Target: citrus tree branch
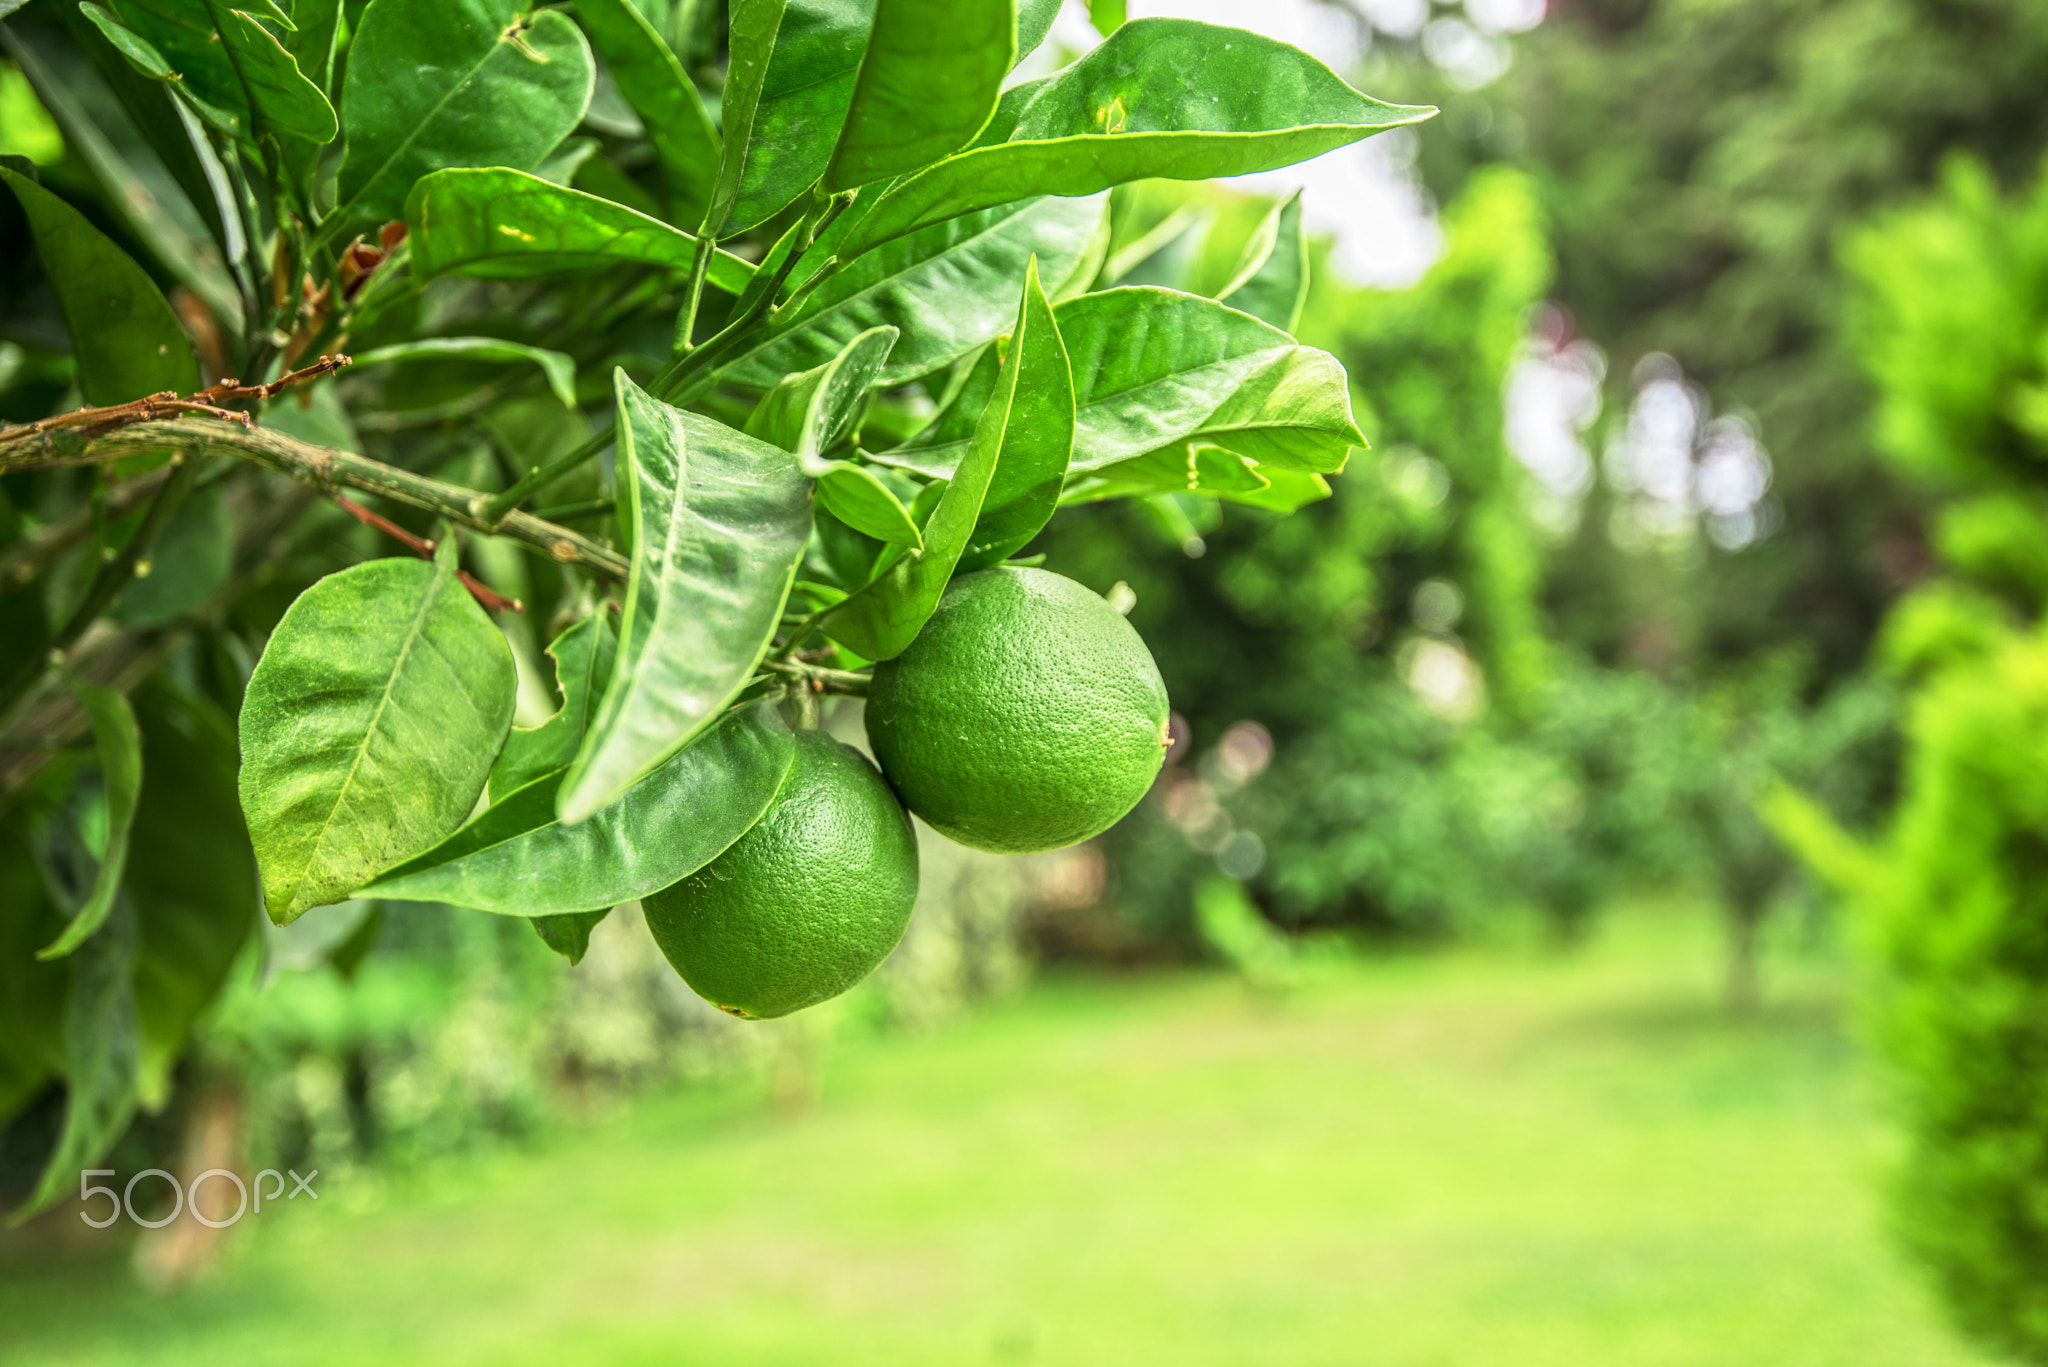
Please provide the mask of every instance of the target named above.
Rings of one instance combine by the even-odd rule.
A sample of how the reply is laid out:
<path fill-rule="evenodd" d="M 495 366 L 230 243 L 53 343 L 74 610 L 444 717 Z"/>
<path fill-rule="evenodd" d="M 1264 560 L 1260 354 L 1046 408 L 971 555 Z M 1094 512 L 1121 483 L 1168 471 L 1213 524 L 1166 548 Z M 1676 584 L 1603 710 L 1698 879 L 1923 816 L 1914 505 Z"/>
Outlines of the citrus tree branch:
<path fill-rule="evenodd" d="M 187 416 L 174 419 L 150 418 L 97 429 L 52 429 L 40 425 L 0 428 L 0 473 L 53 460 L 105 462 L 136 455 L 181 452 L 192 458 L 207 454 L 227 455 L 278 470 L 330 494 L 343 487 L 374 494 L 435 514 L 462 526 L 516 540 L 562 564 L 574 565 L 605 578 L 624 581 L 629 566 L 622 556 L 578 532 L 515 510 L 493 524 L 480 515 L 490 495 L 408 471 L 356 454 L 306 442 L 277 430 L 206 416 Z"/>

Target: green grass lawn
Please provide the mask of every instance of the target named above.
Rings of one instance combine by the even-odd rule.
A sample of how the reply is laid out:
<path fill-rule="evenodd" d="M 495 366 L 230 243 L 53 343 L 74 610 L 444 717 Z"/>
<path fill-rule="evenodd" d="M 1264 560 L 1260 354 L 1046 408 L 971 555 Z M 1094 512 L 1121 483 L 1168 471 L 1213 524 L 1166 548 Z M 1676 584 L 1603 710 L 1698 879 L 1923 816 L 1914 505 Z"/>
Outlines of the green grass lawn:
<path fill-rule="evenodd" d="M 1778 975 L 1771 1009 L 1746 1025 L 1719 1015 L 1709 928 L 1636 918 L 1570 958 L 1505 948 L 1316 968 L 1292 999 L 1266 1003 L 1218 972 L 1049 982 L 922 1038 L 846 1039 L 822 1063 L 820 1100 L 799 1119 L 777 1117 L 757 1080 L 650 1099 L 544 1142 L 391 1179 L 323 1177 L 323 1196 L 245 1222 L 221 1267 L 182 1291 L 147 1292 L 121 1264 L 7 1269 L 0 1291 L 0 1359 L 9 1363 L 862 1364 L 1329 1364 L 1333 1367 L 1911 1365 L 1973 1363 L 1882 1237 L 1875 1193 L 1886 1151 L 1871 1082 L 1843 1024 L 1838 974 L 1817 963 Z"/>

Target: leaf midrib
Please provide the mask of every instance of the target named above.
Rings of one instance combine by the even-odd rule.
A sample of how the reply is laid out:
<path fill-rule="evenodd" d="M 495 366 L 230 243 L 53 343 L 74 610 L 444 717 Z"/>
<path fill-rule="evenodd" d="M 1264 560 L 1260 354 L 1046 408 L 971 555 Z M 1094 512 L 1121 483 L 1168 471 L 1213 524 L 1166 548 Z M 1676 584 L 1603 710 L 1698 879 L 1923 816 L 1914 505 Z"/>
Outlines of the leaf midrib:
<path fill-rule="evenodd" d="M 330 811 L 314 841 L 298 880 L 292 890 L 292 905 L 296 907 L 299 893 L 309 873 L 315 866 L 336 818 L 344 805 L 373 739 L 378 734 L 382 717 L 388 708 L 398 679 L 403 674 L 416 642 L 423 634 L 423 624 L 443 591 L 449 578 L 437 561 L 434 567 L 434 576 L 411 625 L 379 699 L 377 708 L 368 725 Z"/>

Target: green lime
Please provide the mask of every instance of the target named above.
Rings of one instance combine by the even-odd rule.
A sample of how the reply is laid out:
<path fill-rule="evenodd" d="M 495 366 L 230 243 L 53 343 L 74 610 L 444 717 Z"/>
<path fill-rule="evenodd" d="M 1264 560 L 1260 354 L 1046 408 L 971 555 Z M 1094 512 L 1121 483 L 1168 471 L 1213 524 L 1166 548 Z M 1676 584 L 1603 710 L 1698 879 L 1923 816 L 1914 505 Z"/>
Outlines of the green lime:
<path fill-rule="evenodd" d="M 643 901 L 646 920 L 661 950 L 694 991 L 730 1014 L 754 1020 L 782 1016 L 836 996 L 867 976 L 896 946 L 908 923 L 918 886 L 918 854 L 912 824 L 883 778 L 862 754 L 818 731 L 798 731 L 794 765 L 775 803 L 750 830 L 705 868 Z"/>
<path fill-rule="evenodd" d="M 909 808 L 951 839 L 982 850 L 1022 853 L 1056 849 L 1088 838 L 1110 827 L 1141 799 L 1159 770 L 1168 741 L 1168 701 L 1159 671 L 1139 635 L 1105 600 L 1073 580 L 1039 569 L 1000 567 L 956 578 L 910 648 L 874 669 L 865 713 L 868 737 L 885 773 Z"/>

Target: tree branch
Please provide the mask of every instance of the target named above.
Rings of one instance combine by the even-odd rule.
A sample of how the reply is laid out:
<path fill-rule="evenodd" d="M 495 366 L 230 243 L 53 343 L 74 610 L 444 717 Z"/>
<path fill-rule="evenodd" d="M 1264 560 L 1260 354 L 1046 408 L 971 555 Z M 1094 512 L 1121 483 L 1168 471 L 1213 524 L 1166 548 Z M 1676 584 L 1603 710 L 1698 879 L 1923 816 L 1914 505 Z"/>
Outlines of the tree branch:
<path fill-rule="evenodd" d="M 514 538 L 561 564 L 575 565 L 608 579 L 625 581 L 630 566 L 622 556 L 577 532 L 515 510 L 494 526 L 480 516 L 489 496 L 351 453 L 309 443 L 276 430 L 201 416 L 172 420 L 146 419 L 96 431 L 56 429 L 35 425 L 0 429 L 0 473 L 54 457 L 109 461 L 128 456 L 180 451 L 194 457 L 203 454 L 229 455 L 286 473 L 327 493 L 346 486 L 427 511 L 474 530 Z"/>

